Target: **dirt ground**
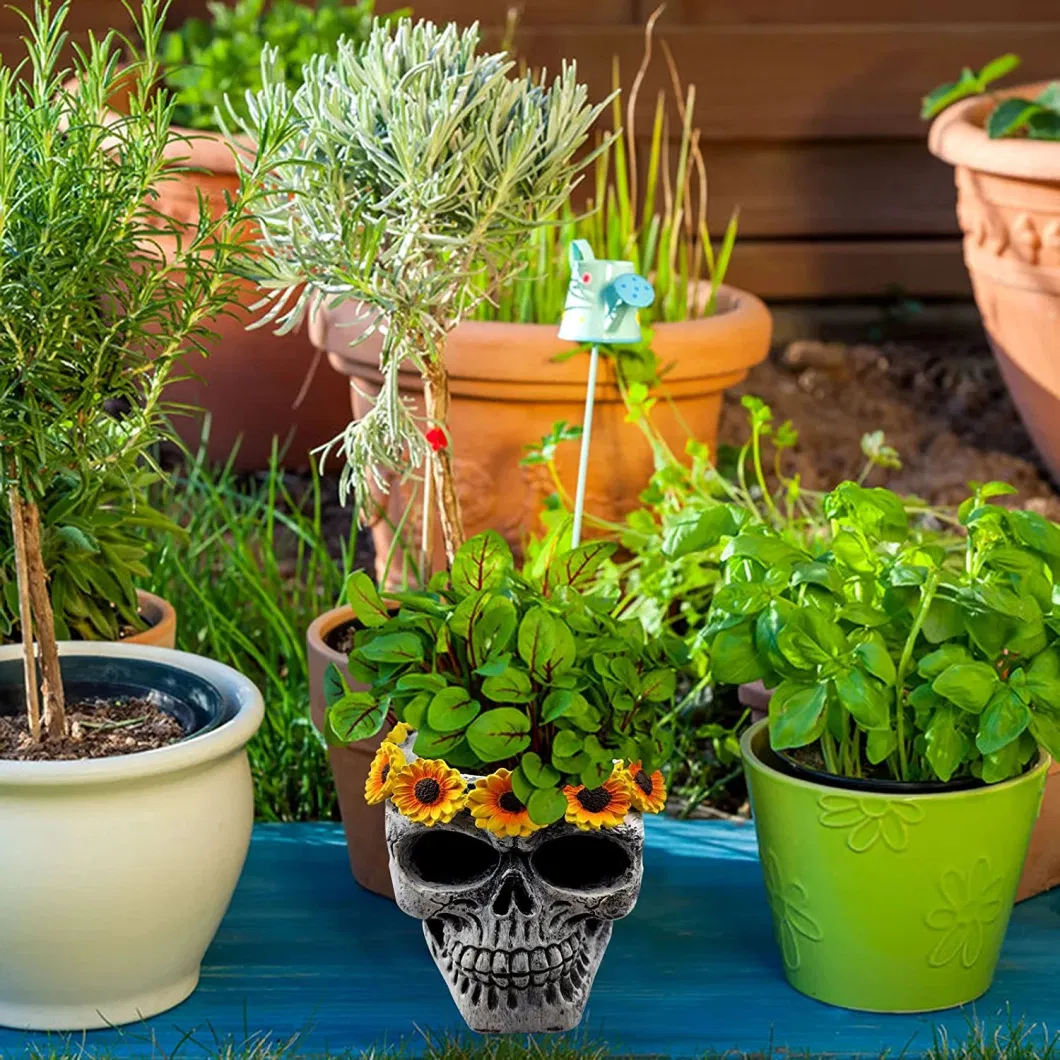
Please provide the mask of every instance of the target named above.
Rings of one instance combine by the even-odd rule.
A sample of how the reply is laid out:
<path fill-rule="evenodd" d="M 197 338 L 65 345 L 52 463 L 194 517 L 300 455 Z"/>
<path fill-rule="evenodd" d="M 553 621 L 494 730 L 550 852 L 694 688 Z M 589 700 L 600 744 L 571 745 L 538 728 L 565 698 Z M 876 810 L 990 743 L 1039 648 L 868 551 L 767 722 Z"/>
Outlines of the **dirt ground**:
<path fill-rule="evenodd" d="M 790 418 L 800 435 L 799 446 L 789 457 L 809 488 L 827 489 L 845 478 L 856 477 L 864 462 L 859 441 L 865 433 L 882 429 L 887 443 L 899 452 L 905 466 L 899 471 L 875 470 L 870 481 L 941 504 L 958 503 L 966 494 L 968 481 L 1005 480 L 1020 490 L 1018 502 L 1060 520 L 1060 498 L 1040 463 L 1007 392 L 988 347 L 961 343 L 850 345 L 806 341 L 793 343 L 753 371 L 745 383 L 727 393 L 719 435 L 721 441 L 736 444 L 746 437 L 745 414 L 739 403 L 742 394 L 755 394 L 772 406 L 777 422 Z"/>

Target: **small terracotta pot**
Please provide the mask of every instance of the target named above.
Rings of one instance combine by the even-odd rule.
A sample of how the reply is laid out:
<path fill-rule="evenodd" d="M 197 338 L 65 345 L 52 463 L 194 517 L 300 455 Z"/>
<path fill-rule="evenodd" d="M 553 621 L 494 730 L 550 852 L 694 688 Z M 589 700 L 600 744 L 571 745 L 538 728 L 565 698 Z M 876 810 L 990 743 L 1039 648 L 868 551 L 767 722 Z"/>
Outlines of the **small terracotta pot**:
<path fill-rule="evenodd" d="M 263 470 L 269 466 L 274 435 L 281 450 L 287 443 L 282 466 L 300 471 L 310 467 L 310 451 L 337 436 L 349 422 L 348 398 L 336 388 L 325 365 L 303 333 L 276 336 L 268 326 L 250 332 L 245 329 L 262 315 L 250 309 L 261 300 L 261 293 L 253 282 L 239 279 L 230 312 L 210 320 L 209 327 L 216 337 L 205 343 L 209 357 L 190 349 L 181 375 L 195 376 L 171 382 L 164 393 L 168 403 L 193 407 L 189 412 L 173 414 L 173 425 L 194 454 L 199 449 L 205 413 L 211 417 L 207 451 L 211 463 L 226 463 L 238 441 L 240 448 L 232 466 L 239 471 Z M 226 209 L 225 195 L 235 195 L 239 187 L 236 157 L 230 144 L 219 134 L 175 127 L 165 153 L 173 161 L 197 171 L 172 174 L 156 186 L 152 207 L 172 220 L 194 227 L 199 219 L 200 194 L 217 217 Z M 109 102 L 116 109 L 103 117 L 106 122 L 116 121 L 128 108 L 127 93 L 120 93 Z M 76 81 L 66 86 L 76 92 Z"/>
<path fill-rule="evenodd" d="M 394 899 L 385 834 L 385 808 L 383 804 L 371 806 L 365 802 L 365 784 L 373 757 L 385 734 L 381 732 L 376 737 L 341 748 L 329 747 L 328 752 L 346 838 L 352 872 L 358 883 L 367 889 L 390 899 Z M 330 664 L 334 662 L 349 681 L 346 656 L 330 647 L 326 639 L 337 629 L 353 621 L 353 611 L 348 607 L 341 607 L 320 615 L 308 628 L 307 639 L 311 716 L 316 729 L 323 731 L 325 707 L 324 674 Z M 351 682 L 351 687 L 360 687 Z"/>
<path fill-rule="evenodd" d="M 1060 764 L 1055 762 L 1050 765 L 1041 809 L 1034 826 L 1016 897 L 1018 902 L 1060 885 Z M 771 693 L 760 681 L 740 686 L 738 693 L 741 704 L 750 708 L 752 724 L 767 717 Z"/>
<path fill-rule="evenodd" d="M 1007 90 L 996 97 L 976 97 L 953 106 L 937 118 L 930 129 L 929 144 L 932 153 L 956 167 L 957 213 L 964 236 L 964 255 L 983 322 L 1004 377 L 1026 427 L 1053 476 L 1060 479 L 1060 144 L 1019 138 L 990 140 L 983 126 L 997 99 L 1012 95 L 1032 97 L 1045 87 L 1044 83 Z"/>
<path fill-rule="evenodd" d="M 177 619 L 176 611 L 168 601 L 160 597 L 142 590 L 137 590 L 140 616 L 148 623 L 148 628 L 140 632 L 121 638 L 121 643 L 146 645 L 171 649 L 175 648 Z"/>
<path fill-rule="evenodd" d="M 550 432 L 555 422 L 582 423 L 588 364 L 583 356 L 557 361 L 557 356 L 571 353 L 571 344 L 560 340 L 555 326 L 466 322 L 450 333 L 446 350 L 452 400 L 449 422 L 459 494 L 468 536 L 490 528 L 498 530 L 519 553 L 527 534 L 537 529 L 544 499 L 555 491 L 545 467 L 520 468 L 525 449 Z M 758 297 L 724 286 L 719 292 L 718 311 L 713 317 L 654 326 L 653 348 L 661 364 L 668 367 L 664 389 L 671 401 L 659 401 L 653 412 L 653 422 L 675 453 L 682 457 L 689 431 L 711 447 L 715 441 L 723 391 L 744 379 L 749 369 L 768 354 L 773 318 Z M 587 494 L 587 512 L 617 522 L 635 506 L 655 467 L 651 450 L 638 426 L 625 422 L 626 411 L 609 360 L 603 358 L 597 390 Z M 380 386 L 378 335 L 351 347 L 350 340 L 365 328 L 355 304 L 347 303 L 319 313 L 309 326 L 315 346 L 326 351 L 333 368 L 352 378 L 351 399 L 355 418 L 363 415 Z M 579 447 L 571 443 L 557 453 L 558 471 L 570 495 L 574 495 Z M 380 519 L 373 528 L 380 583 L 393 535 L 386 520 Z M 420 374 L 411 369 L 401 374 L 401 390 L 423 415 Z M 387 499 L 389 523 L 397 525 L 411 495 L 407 487 L 394 487 Z M 433 534 L 435 570 L 444 566 L 440 529 Z M 408 522 L 407 541 L 420 541 L 418 512 Z M 399 565 L 387 579 L 393 587 L 400 579 Z"/>

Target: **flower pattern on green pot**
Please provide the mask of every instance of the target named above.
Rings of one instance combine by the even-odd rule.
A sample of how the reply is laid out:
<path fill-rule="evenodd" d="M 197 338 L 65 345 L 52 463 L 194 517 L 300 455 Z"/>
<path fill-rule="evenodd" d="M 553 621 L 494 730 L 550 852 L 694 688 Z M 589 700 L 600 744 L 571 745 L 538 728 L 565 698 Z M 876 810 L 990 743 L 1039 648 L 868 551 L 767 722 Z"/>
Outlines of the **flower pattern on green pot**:
<path fill-rule="evenodd" d="M 924 820 L 924 810 L 920 804 L 903 800 L 882 800 L 830 794 L 821 796 L 818 802 L 819 814 L 818 821 L 822 826 L 847 832 L 846 844 L 853 853 L 866 853 L 881 841 L 894 852 L 904 851 L 908 843 L 908 827 Z"/>
<path fill-rule="evenodd" d="M 958 959 L 966 970 L 972 968 L 981 955 L 985 927 L 993 923 L 1001 913 L 1003 903 L 1000 893 L 1002 878 L 993 873 L 986 858 L 980 858 L 969 871 L 962 873 L 950 868 L 943 875 L 938 887 L 944 902 L 928 914 L 926 921 L 932 930 L 940 933 L 940 937 L 928 957 L 929 966 L 941 968 Z"/>
<path fill-rule="evenodd" d="M 771 852 L 761 861 L 765 885 L 773 916 L 775 931 L 785 968 L 791 971 L 797 970 L 801 964 L 800 939 L 818 943 L 824 938 L 821 928 L 806 910 L 807 891 L 799 882 L 784 880 L 776 853 Z"/>

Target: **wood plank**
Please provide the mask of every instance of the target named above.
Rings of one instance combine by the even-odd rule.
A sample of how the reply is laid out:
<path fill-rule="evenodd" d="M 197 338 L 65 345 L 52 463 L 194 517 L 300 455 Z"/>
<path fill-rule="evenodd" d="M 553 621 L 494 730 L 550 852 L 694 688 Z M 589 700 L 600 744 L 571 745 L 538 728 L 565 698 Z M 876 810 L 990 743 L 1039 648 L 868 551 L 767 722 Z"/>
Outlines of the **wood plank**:
<path fill-rule="evenodd" d="M 1059 75 L 1060 22 L 1033 24 L 938 26 L 731 26 L 672 28 L 664 31 L 684 80 L 698 83 L 695 118 L 707 140 L 757 140 L 923 138 L 926 130 L 918 115 L 921 95 L 965 65 L 980 66 L 1004 48 L 1022 54 L 1027 80 Z M 595 98 L 602 98 L 610 91 L 612 55 L 619 56 L 625 84 L 630 82 L 642 58 L 643 42 L 640 29 L 526 29 L 517 36 L 517 51 L 533 66 L 556 70 L 564 57 L 577 57 L 579 70 Z M 658 53 L 640 98 L 638 121 L 650 122 L 657 91 L 670 86 L 665 64 Z"/>
<path fill-rule="evenodd" d="M 1055 0 L 1015 0 L 1002 6 L 993 0 L 890 0 L 884 5 L 846 0 L 743 0 L 666 0 L 665 22 L 682 25 L 778 23 L 783 24 L 842 23 L 971 23 L 1056 21 L 1060 16 Z M 642 23 L 658 5 L 660 0 L 637 0 L 635 20 Z M 998 52 L 1007 46 L 999 39 Z"/>
<path fill-rule="evenodd" d="M 794 301 L 828 299 L 884 298 L 897 294 L 931 298 L 969 298 L 971 293 L 958 239 L 897 240 L 811 241 L 738 240 L 726 281 L 769 299 Z"/>
<path fill-rule="evenodd" d="M 1042 1051 L 1056 1020 L 1060 952 L 1056 946 L 1057 892 L 1015 906 L 993 986 L 975 1006 L 924 1014 L 880 1015 L 827 1006 L 794 991 L 783 978 L 752 825 L 649 817 L 645 822 L 644 882 L 630 917 L 617 922 L 571 1052 L 623 1056 L 699 1057 L 708 1054 L 762 1054 L 831 1056 L 928 1055 L 937 1031 L 958 1047 L 981 1021 L 986 1040 L 1019 1024 L 1031 1029 L 1027 1041 Z M 127 1027 L 75 1034 L 70 1049 L 87 1060 L 177 1054 L 188 1059 L 241 1050 L 251 1042 L 292 1043 L 289 1056 L 357 1055 L 369 1052 L 422 1056 L 429 1042 L 469 1036 L 428 953 L 421 924 L 387 901 L 360 889 L 351 878 L 342 827 L 337 824 L 256 825 L 245 870 L 216 939 L 207 954 L 199 987 L 187 1001 L 168 1013 Z M 0 1051 L 8 1058 L 58 1053 L 66 1037 L 0 1030 Z"/>
<path fill-rule="evenodd" d="M 745 143 L 711 142 L 705 151 L 712 232 L 722 232 L 734 207 L 740 208 L 740 232 L 744 237 L 927 236 L 957 236 L 953 169 L 932 157 L 921 140 L 898 141 L 849 141 Z M 643 194 L 650 142 L 644 137 L 638 140 L 639 192 Z M 671 169 L 676 168 L 677 145 L 671 145 Z M 661 209 L 661 193 L 656 206 Z"/>

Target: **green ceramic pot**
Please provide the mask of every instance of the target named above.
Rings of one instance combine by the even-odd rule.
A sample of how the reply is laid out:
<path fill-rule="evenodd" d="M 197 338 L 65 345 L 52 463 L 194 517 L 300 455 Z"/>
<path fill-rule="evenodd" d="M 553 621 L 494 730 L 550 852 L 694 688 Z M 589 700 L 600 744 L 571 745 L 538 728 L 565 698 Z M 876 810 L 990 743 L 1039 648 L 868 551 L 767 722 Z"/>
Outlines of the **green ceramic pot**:
<path fill-rule="evenodd" d="M 1040 806 L 1049 765 L 1047 756 L 1023 776 L 1000 784 L 957 791 L 904 794 L 830 786 L 789 774 L 769 746 L 766 720 L 749 728 L 741 743 L 765 882 L 785 974 L 792 987 L 818 1000 L 852 1009 L 877 1012 L 924 1012 L 952 1007 L 975 1000 L 990 987 L 1012 908 L 1032 828 Z"/>

